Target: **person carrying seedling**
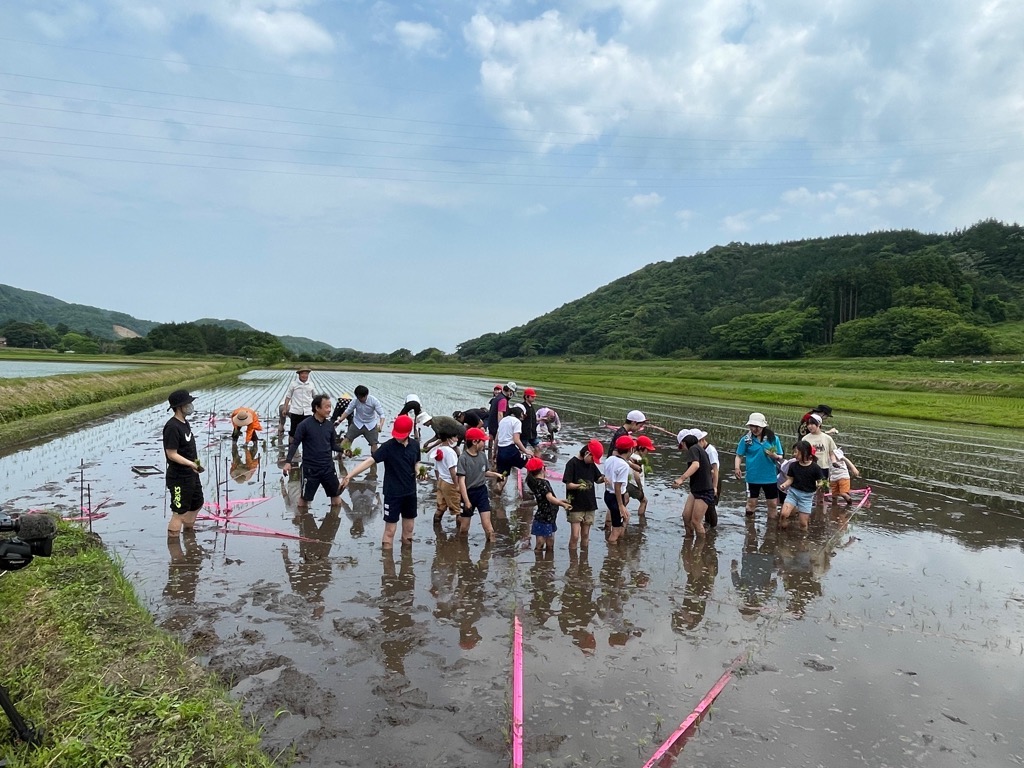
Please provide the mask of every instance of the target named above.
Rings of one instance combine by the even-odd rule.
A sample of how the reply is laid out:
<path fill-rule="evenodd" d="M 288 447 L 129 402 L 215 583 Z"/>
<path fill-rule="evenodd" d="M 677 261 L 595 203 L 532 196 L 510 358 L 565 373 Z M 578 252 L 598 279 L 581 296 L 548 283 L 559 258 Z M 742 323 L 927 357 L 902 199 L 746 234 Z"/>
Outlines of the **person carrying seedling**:
<path fill-rule="evenodd" d="M 494 539 L 494 532 L 491 523 L 491 512 L 490 501 L 486 482 L 487 478 L 502 479 L 502 475 L 489 469 L 489 464 L 485 446 L 488 435 L 480 428 L 471 428 L 466 431 L 465 448 L 458 460 L 456 471 L 459 490 L 462 501 L 462 510 L 459 516 L 459 536 L 467 536 L 474 512 L 479 512 L 481 523 L 489 542 Z"/>
<path fill-rule="evenodd" d="M 546 549 L 550 551 L 554 551 L 554 534 L 557 528 L 556 521 L 558 507 L 563 507 L 570 513 L 573 507 L 567 500 L 557 498 L 554 493 L 549 481 L 544 478 L 545 466 L 543 460 L 538 457 L 532 457 L 526 463 L 525 467 L 528 473 L 527 486 L 534 495 L 537 505 L 530 533 L 536 537 L 536 550 Z"/>
<path fill-rule="evenodd" d="M 566 465 L 562 478 L 566 488 L 566 498 L 573 507 L 566 514 L 571 527 L 569 550 L 575 550 L 577 546 L 588 549 L 590 531 L 595 521 L 597 505 L 595 484 L 604 483 L 604 476 L 599 465 L 603 455 L 603 446 L 600 440 L 592 439 L 580 450 L 578 455 L 570 458 Z"/>

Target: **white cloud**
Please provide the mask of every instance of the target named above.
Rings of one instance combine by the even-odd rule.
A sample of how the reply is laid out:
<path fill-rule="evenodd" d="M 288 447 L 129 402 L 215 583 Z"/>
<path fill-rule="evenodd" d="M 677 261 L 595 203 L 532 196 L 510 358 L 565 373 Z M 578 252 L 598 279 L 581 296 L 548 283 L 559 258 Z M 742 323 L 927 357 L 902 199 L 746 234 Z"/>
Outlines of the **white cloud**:
<path fill-rule="evenodd" d="M 636 194 L 626 200 L 629 207 L 639 210 L 649 210 L 659 207 L 664 200 L 663 196 L 655 192 L 645 194 Z"/>
<path fill-rule="evenodd" d="M 334 48 L 333 38 L 324 28 L 303 13 L 277 8 L 265 9 L 244 4 L 233 8 L 219 18 L 225 25 L 264 50 L 274 54 L 287 57 L 307 53 L 326 53 Z"/>
<path fill-rule="evenodd" d="M 442 38 L 441 30 L 425 22 L 398 21 L 395 25 L 395 33 L 401 45 L 415 52 L 432 52 L 436 50 Z"/>
<path fill-rule="evenodd" d="M 677 221 L 678 221 L 685 226 L 687 226 L 696 219 L 697 215 L 696 211 L 688 209 L 681 209 L 676 211 L 674 215 Z"/>
<path fill-rule="evenodd" d="M 534 217 L 544 215 L 549 211 L 548 207 L 540 203 L 536 203 L 527 207 L 523 212 L 524 215 L 528 217 Z"/>

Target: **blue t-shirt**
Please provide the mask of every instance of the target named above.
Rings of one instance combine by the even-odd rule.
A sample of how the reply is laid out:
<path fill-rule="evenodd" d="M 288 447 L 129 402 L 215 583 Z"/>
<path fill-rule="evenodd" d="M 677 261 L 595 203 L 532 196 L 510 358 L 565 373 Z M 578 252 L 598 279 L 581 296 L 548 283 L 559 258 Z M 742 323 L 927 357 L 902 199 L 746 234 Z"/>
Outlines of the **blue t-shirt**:
<path fill-rule="evenodd" d="M 746 456 L 746 482 L 752 484 L 775 484 L 777 477 L 777 466 L 774 460 L 764 453 L 768 449 L 773 449 L 777 454 L 782 455 L 782 448 L 781 441 L 776 435 L 773 441 L 760 440 L 755 438 L 749 432 L 739 440 L 736 452 L 737 456 Z"/>
<path fill-rule="evenodd" d="M 410 437 L 405 445 L 393 438 L 386 441 L 371 455 L 376 464 L 383 464 L 385 468 L 383 487 L 384 498 L 396 498 L 416 494 L 416 466 L 420 457 L 420 447 L 418 442 Z"/>

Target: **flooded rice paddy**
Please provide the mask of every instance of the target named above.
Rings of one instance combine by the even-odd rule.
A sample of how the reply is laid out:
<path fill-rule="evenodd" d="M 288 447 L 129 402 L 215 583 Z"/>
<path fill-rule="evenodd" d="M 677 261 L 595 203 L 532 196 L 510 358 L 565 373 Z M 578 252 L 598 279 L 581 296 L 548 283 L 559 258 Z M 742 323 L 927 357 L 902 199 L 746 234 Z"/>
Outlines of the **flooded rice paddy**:
<path fill-rule="evenodd" d="M 87 373 L 101 373 L 116 370 L 122 370 L 131 366 L 125 364 L 95 363 L 27 361 L 15 360 L 0 360 L 0 379 L 7 378 L 37 378 L 64 374 Z"/>
<path fill-rule="evenodd" d="M 306 515 L 296 510 L 298 483 L 281 478 L 275 419 L 265 418 L 267 442 L 256 455 L 232 454 L 227 413 L 242 404 L 273 413 L 293 373 L 257 371 L 235 385 L 198 392 L 195 426 L 206 467 L 206 496 L 252 526 L 227 533 L 206 521 L 194 535 L 167 542 L 163 472 L 146 477 L 131 467 L 163 466 L 160 433 L 168 414 L 163 406 L 145 409 L 0 458 L 0 503 L 7 512 L 49 507 L 77 514 L 83 475 L 97 518 L 92 522 L 158 620 L 224 681 L 263 730 L 266 747 L 310 766 L 508 766 L 513 615 L 524 622 L 526 766 L 641 766 L 736 658 L 747 656 L 681 754 L 679 764 L 707 766 L 1024 765 L 1024 732 L 1017 707 L 1024 682 L 1024 500 L 1024 443 L 1011 431 L 865 419 L 836 413 L 839 439 L 874 493 L 852 520 L 844 507 L 817 512 L 807 533 L 767 528 L 762 507 L 753 521 L 743 517 L 743 486 L 727 475 L 716 533 L 684 543 L 680 512 L 685 494 L 668 485 L 683 469 L 672 439 L 656 432 L 647 523 L 631 525 L 624 545 L 609 548 L 597 530 L 588 552 L 567 551 L 568 526 L 560 521 L 553 555 L 536 554 L 527 544 L 532 509 L 510 483 L 494 514 L 498 540 L 488 546 L 477 522 L 467 541 L 453 537 L 454 522 L 432 528 L 433 488 L 421 483 L 415 543 L 381 552 L 381 500 L 374 479 L 358 478 L 334 512 L 321 492 Z M 541 388 L 538 404 L 554 406 L 564 419 L 560 445 L 545 455 L 556 473 L 587 438 L 602 436 L 633 406 L 669 430 L 701 424 L 721 451 L 726 471 L 750 408 L 744 405 L 588 396 Z M 486 403 L 493 382 L 463 378 L 314 372 L 317 388 L 337 395 L 365 382 L 393 415 L 412 391 L 432 414 Z M 799 412 L 768 410 L 768 419 L 787 442 Z"/>

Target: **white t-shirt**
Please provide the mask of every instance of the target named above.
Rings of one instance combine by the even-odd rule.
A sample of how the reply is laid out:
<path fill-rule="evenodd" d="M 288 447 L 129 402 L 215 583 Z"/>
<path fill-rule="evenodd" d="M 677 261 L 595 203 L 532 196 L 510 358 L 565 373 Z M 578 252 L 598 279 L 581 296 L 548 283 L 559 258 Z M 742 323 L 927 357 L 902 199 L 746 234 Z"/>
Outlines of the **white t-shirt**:
<path fill-rule="evenodd" d="M 643 456 L 637 452 L 630 456 L 630 461 L 631 461 L 641 467 L 639 473 L 631 469 L 631 479 L 636 480 L 639 488 L 643 491 L 645 484 L 645 466 Z"/>
<path fill-rule="evenodd" d="M 498 448 L 509 446 L 514 444 L 514 434 L 521 434 L 522 428 L 522 422 L 514 416 L 507 415 L 499 422 L 496 434 L 496 443 Z"/>
<path fill-rule="evenodd" d="M 297 415 L 312 415 L 312 400 L 314 396 L 314 385 L 310 377 L 305 383 L 297 379 L 291 384 L 286 393 L 286 399 L 289 399 L 289 413 Z"/>
<path fill-rule="evenodd" d="M 624 493 L 631 471 L 628 463 L 618 455 L 613 455 L 604 461 L 604 472 L 606 479 L 606 490 L 615 493 L 615 483 L 622 483 L 622 492 Z"/>
<path fill-rule="evenodd" d="M 709 462 L 712 466 L 716 465 L 720 465 L 718 452 L 715 446 L 714 446 L 709 443 L 705 449 Z"/>
<path fill-rule="evenodd" d="M 451 469 L 457 466 L 458 460 L 458 455 L 453 447 L 446 445 L 441 445 L 436 448 L 433 453 L 435 464 L 435 474 L 441 481 L 452 485 L 452 478 Z M 440 454 L 441 458 L 437 458 Z"/>
<path fill-rule="evenodd" d="M 845 479 L 847 480 L 851 479 L 851 474 L 844 458 L 844 454 L 841 449 L 836 448 L 834 455 L 835 460 L 830 463 L 829 474 L 829 481 L 832 482 Z"/>

